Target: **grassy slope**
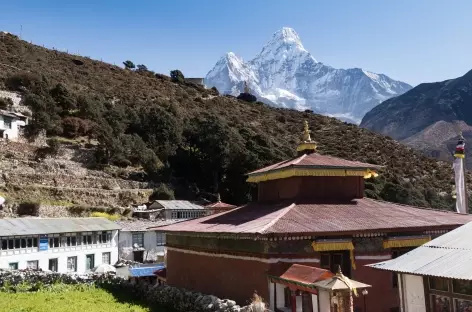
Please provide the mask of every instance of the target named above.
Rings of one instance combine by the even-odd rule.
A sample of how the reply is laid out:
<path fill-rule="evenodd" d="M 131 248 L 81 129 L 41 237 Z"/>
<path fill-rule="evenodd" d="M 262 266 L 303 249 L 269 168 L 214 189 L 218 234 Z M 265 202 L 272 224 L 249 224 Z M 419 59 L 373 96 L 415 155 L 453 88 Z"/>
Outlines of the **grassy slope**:
<path fill-rule="evenodd" d="M 257 143 L 253 148 L 262 152 L 267 149 L 269 157 L 262 157 L 260 162 L 253 165 L 257 167 L 293 156 L 300 135 L 303 119 L 308 120 L 313 131 L 312 136 L 319 144 L 319 152 L 343 158 L 369 162 L 386 166 L 380 178 L 373 182 L 367 182 L 367 195 L 406 203 L 451 209 L 452 201 L 449 196 L 437 197 L 439 193 L 447 194 L 451 193 L 452 171 L 450 165 L 427 158 L 387 137 L 381 136 L 353 125 L 345 124 L 333 118 L 290 110 L 272 108 L 264 105 L 255 105 L 224 97 L 210 97 L 211 91 L 189 85 L 175 84 L 165 77 L 157 78 L 151 75 L 140 74 L 98 61 L 50 50 L 21 41 L 9 35 L 0 44 L 1 63 L 14 67 L 0 66 L 0 89 L 2 79 L 19 71 L 13 67 L 43 75 L 48 81 L 64 83 L 70 88 L 79 92 L 95 93 L 106 96 L 109 100 L 116 98 L 129 100 L 138 105 L 147 101 L 166 101 L 180 107 L 184 118 L 188 119 L 197 117 L 209 111 L 225 119 L 232 128 Z M 385 190 L 386 181 L 395 186 L 393 195 Z M 81 60 L 84 65 L 76 65 L 73 60 Z"/>
<path fill-rule="evenodd" d="M 111 294 L 102 289 L 95 288 L 82 289 L 79 288 L 62 292 L 54 292 L 42 291 L 30 293 L 29 292 L 21 293 L 0 293 L 0 311 L 17 312 L 48 312 L 52 311 L 69 312 L 128 312 L 163 312 L 167 310 L 163 309 L 150 309 L 141 305 L 124 301 L 119 301 Z"/>

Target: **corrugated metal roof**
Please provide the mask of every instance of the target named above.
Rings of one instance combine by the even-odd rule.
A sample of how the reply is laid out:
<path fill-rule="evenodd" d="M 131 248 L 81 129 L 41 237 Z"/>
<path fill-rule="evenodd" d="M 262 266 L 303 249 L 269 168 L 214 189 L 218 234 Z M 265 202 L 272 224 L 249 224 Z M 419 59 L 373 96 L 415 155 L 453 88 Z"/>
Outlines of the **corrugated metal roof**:
<path fill-rule="evenodd" d="M 439 237 L 397 258 L 391 260 L 369 265 L 368 266 L 379 269 L 397 272 L 440 277 L 472 280 L 472 241 L 470 238 L 472 234 L 472 222 L 471 222 Z"/>
<path fill-rule="evenodd" d="M 180 232 L 192 232 L 248 234 L 272 234 L 299 233 L 310 234 L 349 232 L 380 230 L 417 229 L 421 228 L 428 229 L 436 227 L 447 227 L 452 229 L 472 221 L 472 215 L 463 215 L 451 212 L 426 209 L 363 198 L 354 200 L 339 200 L 327 202 L 294 203 L 289 201 L 275 204 L 252 203 L 223 213 L 191 220 L 163 227 L 157 230 Z"/>
<path fill-rule="evenodd" d="M 188 201 L 182 200 L 156 200 L 155 202 L 162 206 L 164 209 L 179 210 L 200 210 L 204 209 L 204 207 L 194 204 Z"/>
<path fill-rule="evenodd" d="M 14 218 L 0 219 L 0 236 L 38 235 L 43 234 L 47 234 L 75 232 L 119 230 L 120 226 L 114 222 L 104 218 L 100 218 L 95 218 Z"/>
<path fill-rule="evenodd" d="M 142 220 L 120 221 L 116 221 L 117 224 L 121 227 L 121 231 L 147 231 L 151 230 L 148 228 L 154 228 L 167 225 L 173 224 L 175 223 L 184 221 L 185 220 L 177 219 L 171 219 L 169 220 Z"/>
<path fill-rule="evenodd" d="M 354 161 L 347 160 L 326 155 L 322 155 L 317 153 L 310 154 L 305 154 L 293 159 L 283 161 L 252 172 L 247 175 L 256 175 L 262 173 L 266 173 L 270 171 L 275 171 L 290 167 L 296 167 L 324 168 L 355 169 L 378 169 L 382 167 L 382 166 L 375 165 Z"/>

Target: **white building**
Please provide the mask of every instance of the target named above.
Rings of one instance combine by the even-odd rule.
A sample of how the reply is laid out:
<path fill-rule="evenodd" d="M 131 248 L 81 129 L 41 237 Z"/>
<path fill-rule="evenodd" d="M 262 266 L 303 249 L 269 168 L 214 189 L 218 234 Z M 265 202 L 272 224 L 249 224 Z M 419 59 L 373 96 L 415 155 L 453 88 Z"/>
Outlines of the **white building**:
<path fill-rule="evenodd" d="M 397 258 L 391 260 L 369 265 L 374 268 L 393 272 L 397 274 L 402 312 L 423 312 L 428 311 L 453 312 L 461 312 L 472 311 L 472 222 L 464 225 L 429 242 Z"/>
<path fill-rule="evenodd" d="M 11 218 L 9 219 L 0 219 L 0 268 L 5 269 L 40 269 L 63 273 L 84 273 L 103 263 L 112 264 L 118 262 L 118 235 L 119 225 L 104 218 Z"/>
<path fill-rule="evenodd" d="M 154 221 L 146 220 L 136 220 L 134 221 L 117 221 L 121 229 L 119 236 L 119 255 L 120 259 L 130 260 L 142 263 L 147 262 L 162 262 L 164 257 L 166 240 L 165 233 L 158 232 L 148 229 L 175 223 L 182 220 L 158 220 Z"/>
<path fill-rule="evenodd" d="M 20 126 L 26 126 L 26 121 L 20 119 L 20 117 L 16 113 L 0 110 L 0 138 L 2 138 L 14 141 L 18 140 Z"/>
<path fill-rule="evenodd" d="M 148 210 L 153 211 L 159 211 L 159 217 L 165 220 L 178 219 L 186 219 L 197 218 L 205 216 L 211 214 L 211 209 L 207 209 L 204 207 L 190 202 L 185 200 L 155 200 L 150 206 L 149 204 Z"/>

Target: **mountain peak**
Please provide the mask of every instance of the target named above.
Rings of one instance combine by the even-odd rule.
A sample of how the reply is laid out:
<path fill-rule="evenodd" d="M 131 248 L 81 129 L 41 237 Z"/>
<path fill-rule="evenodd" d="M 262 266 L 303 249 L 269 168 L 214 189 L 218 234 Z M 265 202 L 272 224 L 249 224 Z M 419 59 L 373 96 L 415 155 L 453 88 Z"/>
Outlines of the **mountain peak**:
<path fill-rule="evenodd" d="M 292 28 L 288 27 L 284 27 L 273 34 L 273 40 L 282 41 L 288 43 L 293 43 L 298 45 L 303 46 L 300 38 L 296 31 Z"/>

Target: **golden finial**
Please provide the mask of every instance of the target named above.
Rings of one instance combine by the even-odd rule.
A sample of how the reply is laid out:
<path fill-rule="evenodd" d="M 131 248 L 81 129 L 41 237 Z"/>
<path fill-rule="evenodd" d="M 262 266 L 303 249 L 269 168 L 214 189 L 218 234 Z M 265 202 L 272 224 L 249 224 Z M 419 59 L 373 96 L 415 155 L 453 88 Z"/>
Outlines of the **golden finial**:
<path fill-rule="evenodd" d="M 310 134 L 311 130 L 309 130 L 308 122 L 305 119 L 304 124 L 304 129 L 302 137 L 302 141 L 306 143 L 310 143 L 312 142 Z"/>
<path fill-rule="evenodd" d="M 316 147 L 316 143 L 312 140 L 310 135 L 311 131 L 309 128 L 308 122 L 305 119 L 304 124 L 304 129 L 302 133 L 302 136 L 301 141 L 297 148 L 297 152 L 307 153 L 308 152 L 312 152 L 316 151 L 317 145 Z"/>

